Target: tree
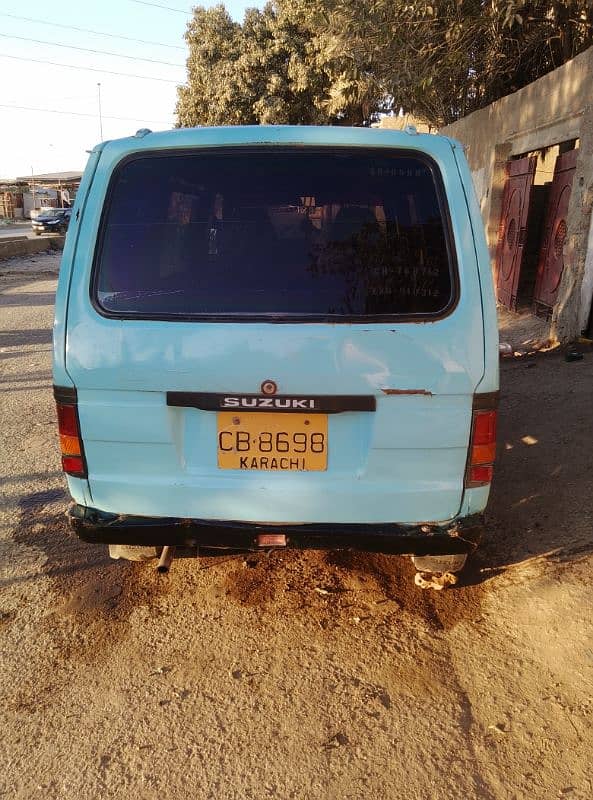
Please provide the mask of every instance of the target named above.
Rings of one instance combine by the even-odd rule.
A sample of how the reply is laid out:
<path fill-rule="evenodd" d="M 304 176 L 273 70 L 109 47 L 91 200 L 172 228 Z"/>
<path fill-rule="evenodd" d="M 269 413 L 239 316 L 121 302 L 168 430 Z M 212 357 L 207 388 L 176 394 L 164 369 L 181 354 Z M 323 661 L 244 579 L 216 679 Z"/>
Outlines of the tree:
<path fill-rule="evenodd" d="M 413 0 L 334 0 L 325 4 L 329 11 L 325 35 L 331 39 L 335 50 L 348 55 L 354 63 L 367 66 L 388 97 L 393 96 L 396 103 L 436 124 L 451 122 L 524 86 L 566 62 L 593 43 L 593 3 L 589 0 L 572 0 L 568 2 L 511 0 Z"/>
<path fill-rule="evenodd" d="M 179 89 L 177 112 L 179 125 L 284 123 L 305 124 L 368 124 L 383 112 L 402 107 L 436 125 L 451 122 L 519 88 L 562 64 L 593 43 L 593 0 L 429 0 L 271 0 L 262 10 L 249 9 L 242 24 L 234 23 L 222 4 L 208 10 L 197 6 L 185 37 L 189 46 L 188 82 Z"/>
<path fill-rule="evenodd" d="M 366 124 L 384 104 L 382 92 L 378 89 L 372 75 L 365 76 L 356 60 L 329 51 L 324 33 L 327 20 L 308 0 L 279 0 L 266 4 L 262 10 L 248 9 L 242 25 L 233 21 L 222 4 L 209 9 L 197 6 L 185 36 L 189 48 L 187 83 L 178 89 L 177 115 L 178 125 L 265 124 Z"/>
<path fill-rule="evenodd" d="M 188 83 L 178 88 L 177 116 L 179 126 L 201 124 L 240 124 L 249 114 L 249 104 L 242 100 L 237 81 L 237 71 L 234 67 L 241 55 L 242 27 L 233 21 L 222 4 L 207 10 L 202 7 L 197 7 L 189 24 L 185 37 L 189 47 L 189 56 L 187 60 Z"/>
<path fill-rule="evenodd" d="M 262 9 L 248 9 L 242 25 L 233 22 L 223 5 L 208 9 L 197 7 L 186 34 L 190 52 L 187 64 L 189 81 L 178 90 L 177 116 L 179 125 L 260 124 L 310 124 L 330 122 L 319 105 L 319 99 L 325 95 L 326 83 L 324 76 L 316 71 L 307 59 L 307 50 L 310 44 L 311 32 L 297 14 L 285 15 L 271 2 Z"/>

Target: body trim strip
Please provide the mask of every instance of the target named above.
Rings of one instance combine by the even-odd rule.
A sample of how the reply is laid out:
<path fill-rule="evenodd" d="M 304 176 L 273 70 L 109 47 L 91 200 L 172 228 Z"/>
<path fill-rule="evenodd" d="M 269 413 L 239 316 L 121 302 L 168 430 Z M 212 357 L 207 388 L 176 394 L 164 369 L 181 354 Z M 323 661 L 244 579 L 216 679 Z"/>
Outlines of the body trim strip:
<path fill-rule="evenodd" d="M 171 407 L 180 407 L 195 408 L 207 411 L 239 411 L 262 412 L 303 413 L 339 413 L 348 411 L 363 412 L 374 412 L 376 408 L 376 398 L 372 395 L 338 395 L 334 396 L 316 395 L 277 395 L 272 397 L 260 394 L 227 393 L 173 392 L 167 392 L 167 405 Z"/>

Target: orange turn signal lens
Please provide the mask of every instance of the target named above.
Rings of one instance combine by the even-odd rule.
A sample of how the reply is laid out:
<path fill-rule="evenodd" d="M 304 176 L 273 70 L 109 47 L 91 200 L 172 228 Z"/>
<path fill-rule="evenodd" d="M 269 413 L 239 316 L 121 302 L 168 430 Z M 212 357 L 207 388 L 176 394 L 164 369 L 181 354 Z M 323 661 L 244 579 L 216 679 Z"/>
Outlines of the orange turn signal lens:
<path fill-rule="evenodd" d="M 80 456 L 81 454 L 80 442 L 79 437 L 65 434 L 60 434 L 60 441 L 61 453 L 64 455 Z"/>

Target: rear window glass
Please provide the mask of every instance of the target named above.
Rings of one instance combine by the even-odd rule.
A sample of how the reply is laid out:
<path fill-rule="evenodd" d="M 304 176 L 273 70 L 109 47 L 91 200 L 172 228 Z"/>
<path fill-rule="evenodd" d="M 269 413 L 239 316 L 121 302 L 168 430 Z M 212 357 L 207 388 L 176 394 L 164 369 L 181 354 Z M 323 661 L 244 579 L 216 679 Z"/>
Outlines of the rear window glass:
<path fill-rule="evenodd" d="M 437 315 L 453 302 L 453 281 L 443 209 L 438 197 L 436 169 L 421 156 L 342 151 L 242 151 L 139 157 L 124 164 L 113 178 L 95 269 L 96 301 L 108 313 L 145 317 L 210 316 L 248 318 L 263 316 L 363 318 L 399 315 Z"/>

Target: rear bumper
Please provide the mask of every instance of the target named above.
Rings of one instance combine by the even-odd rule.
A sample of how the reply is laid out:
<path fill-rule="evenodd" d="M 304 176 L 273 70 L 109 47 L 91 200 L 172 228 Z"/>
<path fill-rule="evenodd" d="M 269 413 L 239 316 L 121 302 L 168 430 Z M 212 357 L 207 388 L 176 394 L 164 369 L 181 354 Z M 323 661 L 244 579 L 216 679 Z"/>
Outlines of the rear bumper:
<path fill-rule="evenodd" d="M 483 516 L 477 515 L 458 519 L 443 527 L 432 525 L 362 524 L 337 524 L 269 525 L 232 521 L 125 516 L 108 513 L 79 505 L 73 505 L 68 512 L 70 523 L 79 537 L 86 542 L 127 545 L 196 547 L 253 551 L 262 549 L 257 540 L 258 534 L 285 533 L 288 548 L 331 550 L 345 549 L 390 554 L 432 555 L 470 553 L 478 546 L 483 530 Z"/>

